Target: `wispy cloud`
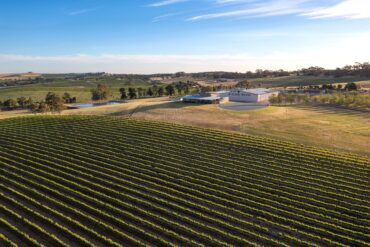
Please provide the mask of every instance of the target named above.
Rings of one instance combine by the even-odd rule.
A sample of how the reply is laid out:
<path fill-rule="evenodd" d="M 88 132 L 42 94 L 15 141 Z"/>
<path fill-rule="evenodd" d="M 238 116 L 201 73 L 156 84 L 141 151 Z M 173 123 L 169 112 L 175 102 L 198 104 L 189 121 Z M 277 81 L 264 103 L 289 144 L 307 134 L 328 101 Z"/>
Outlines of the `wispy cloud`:
<path fill-rule="evenodd" d="M 340 18 L 355 19 L 359 19 L 370 18 L 370 0 L 345 0 L 333 6 L 323 8 L 319 8 L 314 10 L 309 11 L 303 14 L 305 16 L 316 19 L 329 18 Z"/>
<path fill-rule="evenodd" d="M 157 2 L 147 5 L 149 7 L 158 7 L 165 6 L 178 3 L 183 2 L 189 1 L 187 0 L 165 0 Z"/>
<path fill-rule="evenodd" d="M 228 5 L 232 4 L 235 8 L 225 8 L 221 11 L 212 13 L 207 13 L 187 18 L 192 21 L 231 17 L 260 17 L 269 16 L 294 15 L 307 17 L 312 19 L 325 18 L 332 18 L 359 19 L 370 18 L 370 0 L 342 0 L 332 1 L 304 0 L 271 0 L 267 1 L 255 0 L 214 0 L 214 3 L 218 5 Z"/>
<path fill-rule="evenodd" d="M 158 22 L 166 20 L 169 18 L 178 15 L 175 13 L 168 13 L 170 14 L 165 14 L 158 16 L 154 17 L 152 21 L 153 22 Z"/>
<path fill-rule="evenodd" d="M 313 65 L 329 68 L 334 68 L 358 61 L 368 61 L 370 54 L 370 48 L 367 43 L 370 38 L 370 32 L 365 32 L 339 37 L 335 37 L 335 42 L 330 41 L 322 42 L 319 47 L 314 47 L 293 51 L 277 50 L 273 52 L 254 54 L 235 54 L 237 53 L 212 55 L 210 54 L 172 54 L 167 55 L 155 54 L 138 54 L 134 55 L 118 54 L 84 55 L 85 54 L 52 56 L 34 56 L 11 54 L 0 54 L 0 73 L 30 71 L 45 72 L 49 73 L 103 71 L 115 73 L 155 73 L 183 71 L 193 72 L 200 71 L 241 71 L 254 70 L 258 68 L 265 69 L 297 69 Z M 340 50 L 340 56 L 337 55 Z"/>
<path fill-rule="evenodd" d="M 216 3 L 221 4 L 228 4 L 243 3 L 257 2 L 259 0 L 215 0 Z"/>
<path fill-rule="evenodd" d="M 305 9 L 301 5 L 308 0 L 280 0 L 278 1 L 259 2 L 247 7 L 241 8 L 236 9 L 238 10 L 225 11 L 214 13 L 200 15 L 189 18 L 188 20 L 198 20 L 211 19 L 225 17 L 250 16 L 271 16 L 292 14 L 303 13 Z M 223 3 L 228 2 L 234 2 L 237 0 L 224 0 Z"/>
<path fill-rule="evenodd" d="M 87 9 L 82 9 L 74 11 L 69 12 L 68 15 L 72 15 L 71 16 L 84 14 L 95 11 L 98 9 L 96 8 L 89 8 Z"/>

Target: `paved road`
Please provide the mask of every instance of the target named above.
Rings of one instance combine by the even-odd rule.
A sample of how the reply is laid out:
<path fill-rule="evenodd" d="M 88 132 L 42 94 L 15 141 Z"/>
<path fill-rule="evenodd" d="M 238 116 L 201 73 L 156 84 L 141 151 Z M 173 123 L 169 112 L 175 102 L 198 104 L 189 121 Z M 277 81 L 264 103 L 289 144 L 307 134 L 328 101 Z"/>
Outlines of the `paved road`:
<path fill-rule="evenodd" d="M 253 110 L 262 109 L 268 107 L 268 104 L 264 103 L 231 103 L 227 104 L 220 104 L 219 107 L 223 109 L 230 110 Z"/>

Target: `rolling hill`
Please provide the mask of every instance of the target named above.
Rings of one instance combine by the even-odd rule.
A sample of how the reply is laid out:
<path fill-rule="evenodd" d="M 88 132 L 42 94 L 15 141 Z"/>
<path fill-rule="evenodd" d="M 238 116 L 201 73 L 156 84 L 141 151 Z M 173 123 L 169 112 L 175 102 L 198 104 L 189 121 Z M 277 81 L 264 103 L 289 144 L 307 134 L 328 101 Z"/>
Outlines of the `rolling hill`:
<path fill-rule="evenodd" d="M 41 74 L 30 72 L 29 73 L 15 74 L 0 74 L 0 81 L 13 81 L 22 80 L 26 80 L 39 77 L 41 76 Z"/>
<path fill-rule="evenodd" d="M 279 87 L 300 86 L 315 85 L 330 84 L 343 83 L 356 82 L 360 82 L 365 81 L 370 79 L 370 78 L 366 77 L 353 76 L 343 77 L 321 76 L 295 76 L 291 75 L 293 76 L 273 77 L 269 78 L 265 78 L 251 79 L 251 83 L 255 86 L 270 87 Z"/>

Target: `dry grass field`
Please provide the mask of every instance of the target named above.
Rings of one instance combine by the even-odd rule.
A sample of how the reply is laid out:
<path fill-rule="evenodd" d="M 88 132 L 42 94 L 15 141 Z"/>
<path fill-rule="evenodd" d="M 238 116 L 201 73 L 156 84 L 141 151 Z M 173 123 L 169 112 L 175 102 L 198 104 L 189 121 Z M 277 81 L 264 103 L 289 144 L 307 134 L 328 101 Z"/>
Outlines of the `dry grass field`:
<path fill-rule="evenodd" d="M 36 78 L 41 76 L 41 74 L 33 73 L 26 73 L 22 74 L 0 74 L 0 81 L 7 80 L 5 81 L 12 80 L 25 80 L 31 78 Z"/>
<path fill-rule="evenodd" d="M 30 111 L 24 110 L 17 110 L 15 111 L 0 111 L 0 120 L 4 119 L 17 117 L 22 116 L 24 116 L 33 115 L 28 112 Z"/>
<path fill-rule="evenodd" d="M 271 107 L 267 109 L 251 111 L 244 111 L 240 112 L 223 110 L 213 105 L 206 105 L 202 106 L 178 107 L 159 107 L 155 109 L 140 110 L 133 116 L 137 118 L 150 119 L 191 125 L 246 133 L 255 135 L 282 139 L 299 143 L 318 146 L 327 147 L 334 149 L 370 154 L 370 116 L 360 113 L 335 109 L 285 107 Z"/>
<path fill-rule="evenodd" d="M 62 79 L 47 83 L 39 83 L 27 85 L 19 85 L 8 87 L 0 87 L 0 101 L 4 101 L 8 99 L 16 99 L 20 97 L 31 97 L 35 101 L 39 101 L 44 100 L 47 93 L 50 92 L 54 92 L 60 96 L 67 92 L 71 94 L 72 96 L 77 98 L 77 102 L 86 102 L 91 100 L 91 89 L 96 88 L 98 84 L 104 84 L 109 86 L 111 94 L 110 97 L 112 99 L 119 99 L 120 95 L 119 88 L 126 87 L 124 88 L 128 89 L 128 87 L 143 88 L 147 88 L 152 85 L 142 80 L 137 79 L 133 80 L 119 80 L 107 78 L 108 79 L 94 80 L 90 79 L 82 80 L 66 80 Z"/>

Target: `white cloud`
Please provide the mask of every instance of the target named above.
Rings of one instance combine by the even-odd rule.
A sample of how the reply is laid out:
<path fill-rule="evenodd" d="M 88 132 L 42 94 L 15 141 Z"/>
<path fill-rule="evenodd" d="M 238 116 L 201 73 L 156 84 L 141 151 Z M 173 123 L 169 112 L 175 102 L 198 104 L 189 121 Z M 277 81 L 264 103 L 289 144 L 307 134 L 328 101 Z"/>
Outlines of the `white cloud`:
<path fill-rule="evenodd" d="M 169 18 L 178 15 L 175 13 L 168 13 L 170 14 L 165 14 L 158 16 L 154 17 L 152 20 L 152 22 L 157 22 L 161 21 L 166 20 Z"/>
<path fill-rule="evenodd" d="M 313 19 L 316 18 L 333 18 L 333 17 L 349 19 L 361 19 L 370 18 L 370 0 L 337 0 L 328 5 L 329 3 L 324 1 L 306 0 L 271 0 L 267 1 L 255 0 L 215 0 L 215 4 L 233 4 L 239 8 L 227 9 L 222 11 L 211 13 L 207 13 L 189 18 L 188 20 L 201 20 L 230 17 L 256 17 L 267 16 L 290 15 L 295 15 L 308 17 Z"/>
<path fill-rule="evenodd" d="M 79 15 L 91 12 L 97 10 L 96 8 L 92 8 L 88 9 L 83 9 L 70 12 L 67 14 L 72 16 L 75 15 Z"/>
<path fill-rule="evenodd" d="M 165 6 L 178 3 L 187 1 L 189 0 L 163 0 L 165 1 L 156 2 L 148 5 L 146 6 L 153 7 L 158 7 Z"/>
<path fill-rule="evenodd" d="M 255 4 L 247 8 L 243 8 L 236 10 L 228 11 L 224 11 L 215 13 L 200 15 L 192 17 L 187 20 L 198 20 L 211 19 L 223 17 L 249 16 L 270 16 L 291 14 L 295 14 L 304 12 L 304 10 L 301 6 L 302 3 L 307 2 L 307 0 L 281 0 L 277 1 L 270 1 L 262 3 Z"/>
<path fill-rule="evenodd" d="M 368 46 L 368 40 L 370 40 L 370 32 L 364 32 L 362 33 L 351 33 L 350 35 L 336 36 L 334 40 L 330 40 L 320 43 L 320 46 L 312 47 L 293 52 L 281 51 L 277 50 L 274 52 L 266 54 L 219 54 L 215 55 L 211 54 L 203 54 L 184 55 L 178 54 L 166 55 L 156 54 L 152 55 L 146 54 L 129 55 L 125 54 L 114 54 L 86 55 L 82 54 L 58 56 L 34 56 L 11 54 L 0 54 L 0 73 L 16 73 L 30 71 L 45 73 L 90 72 L 102 71 L 114 73 L 161 73 L 181 71 L 193 72 L 206 71 L 238 71 L 243 72 L 260 68 L 265 69 L 285 69 L 292 70 L 315 65 L 327 68 L 334 68 L 339 67 L 356 62 L 362 62 L 369 61 L 370 55 L 370 46 Z"/>
<path fill-rule="evenodd" d="M 359 19 L 370 18 L 370 0 L 345 0 L 333 6 L 323 8 L 319 8 L 305 13 L 302 15 L 317 19 L 322 18 L 331 18 L 338 17 L 350 19 Z"/>
<path fill-rule="evenodd" d="M 221 4 L 237 3 L 244 3 L 255 2 L 258 0 L 216 0 L 216 3 Z"/>

